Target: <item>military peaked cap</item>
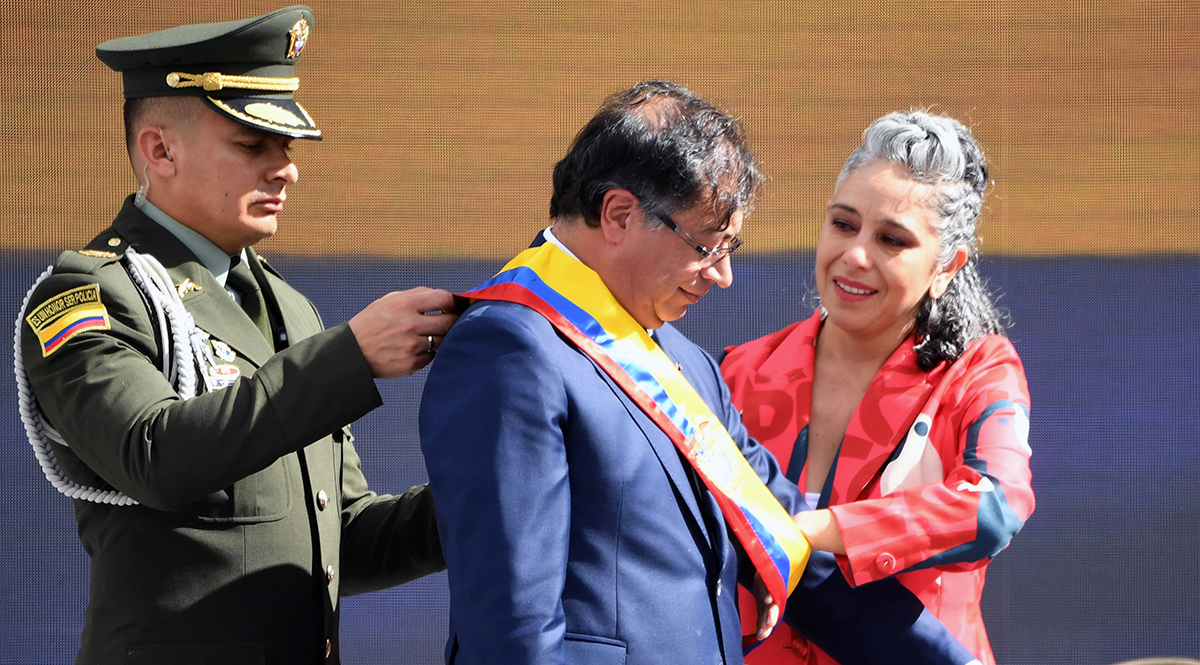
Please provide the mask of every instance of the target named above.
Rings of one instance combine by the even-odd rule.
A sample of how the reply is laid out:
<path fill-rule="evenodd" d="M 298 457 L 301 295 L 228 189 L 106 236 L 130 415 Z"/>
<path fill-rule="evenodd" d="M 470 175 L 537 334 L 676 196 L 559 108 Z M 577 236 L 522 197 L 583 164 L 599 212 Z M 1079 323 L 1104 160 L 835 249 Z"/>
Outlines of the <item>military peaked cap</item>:
<path fill-rule="evenodd" d="M 160 96 L 198 96 L 217 112 L 247 126 L 292 137 L 319 139 L 321 134 L 310 116 L 292 97 L 299 84 L 294 67 L 307 44 L 314 21 L 312 10 L 305 6 L 291 6 L 259 17 L 237 21 L 181 26 L 153 33 L 108 41 L 96 47 L 97 57 L 112 69 L 122 73 L 125 99 Z"/>

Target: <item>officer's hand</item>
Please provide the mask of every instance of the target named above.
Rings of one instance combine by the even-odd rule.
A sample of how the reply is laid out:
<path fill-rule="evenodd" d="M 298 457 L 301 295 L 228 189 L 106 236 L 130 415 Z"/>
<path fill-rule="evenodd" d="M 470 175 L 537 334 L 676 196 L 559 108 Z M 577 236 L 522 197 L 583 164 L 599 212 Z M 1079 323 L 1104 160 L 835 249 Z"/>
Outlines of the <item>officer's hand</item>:
<path fill-rule="evenodd" d="M 452 311 L 455 305 L 453 296 L 449 292 L 421 287 L 405 291 L 389 293 L 374 302 L 349 320 L 349 325 L 375 378 L 389 378 L 410 375 L 428 364 L 434 357 L 434 352 L 457 317 Z"/>

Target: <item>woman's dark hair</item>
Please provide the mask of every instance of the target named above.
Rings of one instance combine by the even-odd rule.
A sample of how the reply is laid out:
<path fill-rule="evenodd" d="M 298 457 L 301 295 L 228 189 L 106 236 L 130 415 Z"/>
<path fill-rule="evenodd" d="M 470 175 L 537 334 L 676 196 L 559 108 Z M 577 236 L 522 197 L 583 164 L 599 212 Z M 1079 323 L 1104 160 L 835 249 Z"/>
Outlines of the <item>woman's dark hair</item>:
<path fill-rule="evenodd" d="M 711 204 L 723 230 L 736 210 L 750 213 L 761 178 L 757 163 L 748 148 L 739 122 L 675 83 L 648 80 L 609 97 L 596 114 L 576 136 L 567 155 L 554 167 L 550 217 L 566 221 L 580 216 L 590 226 L 598 226 L 604 194 L 611 189 L 626 189 L 638 197 L 647 211 L 672 213 L 703 202 Z M 648 216 L 649 225 L 661 223 Z"/>
<path fill-rule="evenodd" d="M 863 134 L 863 145 L 851 153 L 838 176 L 837 187 L 841 185 L 852 171 L 879 158 L 907 167 L 916 181 L 932 185 L 935 193 L 933 204 L 934 226 L 939 238 L 939 261 L 943 266 L 949 264 L 960 245 L 968 249 L 968 261 L 953 277 L 944 294 L 935 301 L 927 293 L 919 306 L 915 324 L 916 349 L 920 368 L 927 371 L 943 361 L 955 361 L 970 343 L 987 334 L 1003 334 L 1005 325 L 977 269 L 977 220 L 981 211 L 984 193 L 989 184 L 987 166 L 981 149 L 967 128 L 952 118 L 914 110 L 889 114 L 874 121 Z"/>

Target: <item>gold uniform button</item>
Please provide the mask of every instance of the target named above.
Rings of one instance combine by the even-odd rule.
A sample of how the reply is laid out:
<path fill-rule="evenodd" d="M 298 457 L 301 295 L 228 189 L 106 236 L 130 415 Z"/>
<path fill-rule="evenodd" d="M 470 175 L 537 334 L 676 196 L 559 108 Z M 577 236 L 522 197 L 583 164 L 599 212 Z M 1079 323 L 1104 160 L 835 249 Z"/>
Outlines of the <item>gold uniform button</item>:
<path fill-rule="evenodd" d="M 328 503 L 328 497 L 327 493 L 323 490 L 319 490 L 317 494 L 317 503 L 319 510 L 325 510 Z"/>
<path fill-rule="evenodd" d="M 332 583 L 334 579 L 335 575 L 334 567 L 331 565 L 327 565 L 326 571 L 327 583 Z"/>
<path fill-rule="evenodd" d="M 121 239 L 117 237 L 113 237 L 108 240 L 107 244 L 112 247 L 116 247 L 122 243 Z"/>

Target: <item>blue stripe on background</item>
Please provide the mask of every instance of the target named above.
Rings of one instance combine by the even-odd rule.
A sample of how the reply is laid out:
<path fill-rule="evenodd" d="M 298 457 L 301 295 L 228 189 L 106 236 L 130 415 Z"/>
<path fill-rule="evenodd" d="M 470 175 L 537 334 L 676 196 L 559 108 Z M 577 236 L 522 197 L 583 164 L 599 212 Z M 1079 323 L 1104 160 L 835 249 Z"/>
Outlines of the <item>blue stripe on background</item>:
<path fill-rule="evenodd" d="M 1195 552 L 1200 550 L 1200 484 L 1194 481 L 1200 458 L 1195 432 L 1200 430 L 1200 306 L 1200 256 L 984 257 L 980 270 L 1011 319 L 1010 336 L 1026 367 L 1033 403 L 1030 439 L 1037 509 L 1008 548 L 989 565 L 982 609 L 997 661 L 1009 665 L 1069 665 L 1116 662 L 1151 656 L 1200 657 L 1200 576 L 1196 576 Z M 0 485 L 10 490 L 0 507 L 0 562 L 7 574 L 0 577 L 0 665 L 72 662 L 78 645 L 89 584 L 88 558 L 79 545 L 72 504 L 45 481 L 14 413 L 0 421 L 6 464 L 0 466 Z M 710 353 L 769 333 L 812 314 L 813 254 L 737 255 L 733 286 L 712 292 L 673 325 Z M 466 259 L 418 260 L 270 255 L 272 265 L 316 304 L 329 327 L 345 321 L 388 291 L 425 285 L 463 292 L 502 269 L 504 261 Z M 343 661 L 390 665 L 442 661 L 449 622 L 446 573 L 439 573 L 390 590 L 340 599 Z M 373 490 L 393 493 L 427 480 L 420 458 L 416 420 L 425 371 L 408 378 L 376 382 L 385 405 L 354 424 L 359 454 Z M 11 326 L 23 295 L 56 253 L 11 251 L 0 256 L 0 303 Z M 17 404 L 15 382 L 0 380 L 0 404 Z"/>

